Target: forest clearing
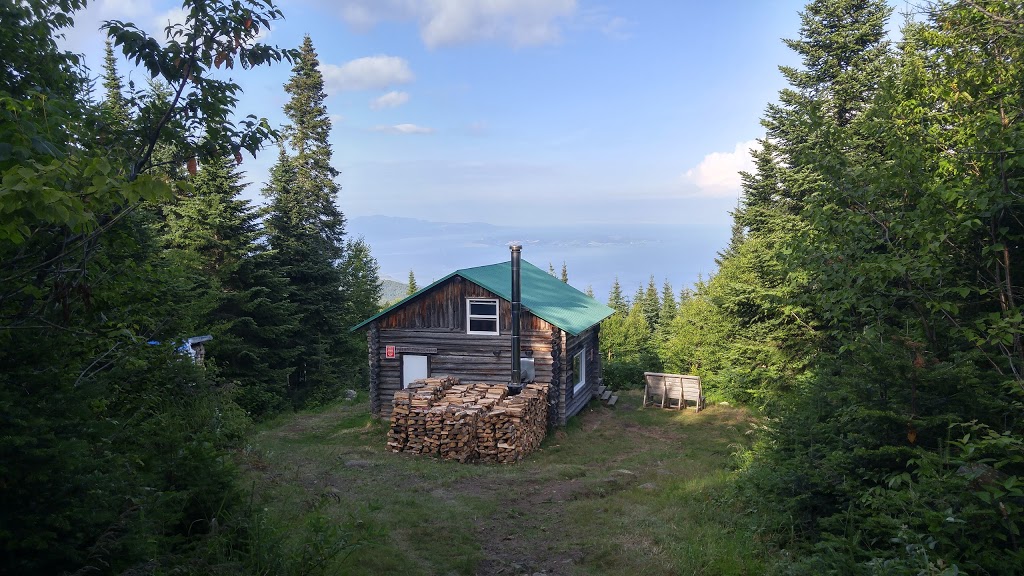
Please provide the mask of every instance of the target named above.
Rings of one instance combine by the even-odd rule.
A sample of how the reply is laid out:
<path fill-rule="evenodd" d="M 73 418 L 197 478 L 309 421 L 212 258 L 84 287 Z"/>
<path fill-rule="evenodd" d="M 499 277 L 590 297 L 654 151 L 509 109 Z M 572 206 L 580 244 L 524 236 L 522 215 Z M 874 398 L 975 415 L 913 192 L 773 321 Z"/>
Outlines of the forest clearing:
<path fill-rule="evenodd" d="M 0 430 L 0 575 L 621 574 L 936 576 L 1024 574 L 1024 62 L 1024 2 L 1009 0 L 824 0 L 748 3 L 739 11 L 727 3 L 547 2 L 288 2 L 289 17 L 271 0 L 16 1 L 0 2 Z M 617 222 L 701 223 L 730 234 L 707 269 L 680 286 L 682 261 L 668 254 L 643 284 L 626 276 L 628 253 L 596 258 L 611 287 L 601 303 L 574 256 L 593 244 L 560 237 L 546 270 L 519 258 L 537 242 L 513 237 L 507 265 L 478 240 L 492 224 L 590 226 L 599 239 Z M 448 264 L 440 281 L 428 273 L 448 257 L 446 242 L 405 222 L 404 243 L 430 249 L 397 303 L 382 302 L 381 262 L 392 255 L 346 229 L 349 216 L 375 214 L 465 221 L 454 227 L 479 260 Z M 505 413 L 429 412 L 409 384 L 437 375 L 523 392 L 524 383 L 548 387 L 548 425 L 522 435 L 507 427 L 540 420 L 543 404 L 498 407 Z M 709 407 L 701 412 L 638 409 L 645 373 L 698 377 Z M 528 453 L 509 439 L 524 439 L 530 454 L 513 466 L 465 465 L 391 451 L 387 447 L 515 461 Z M 410 415 L 389 439 L 386 421 L 373 419 L 406 394 Z M 356 32 L 334 4 L 379 6 Z M 590 401 L 598 391 L 619 395 L 615 410 Z M 443 35 L 432 22 L 464 25 Z"/>
<path fill-rule="evenodd" d="M 540 449 L 516 465 L 465 464 L 387 451 L 387 420 L 371 420 L 365 401 L 338 403 L 322 410 L 284 417 L 265 427 L 239 456 L 254 489 L 254 501 L 277 519 L 281 530 L 273 538 L 307 543 L 325 523 L 339 526 L 331 541 L 322 541 L 318 557 L 294 558 L 326 574 L 479 574 L 483 575 L 662 574 L 760 574 L 765 551 L 751 532 L 752 524 L 729 499 L 732 454 L 747 444 L 752 419 L 746 410 L 716 405 L 700 413 L 639 408 L 641 394 L 632 391 L 613 410 L 595 401 L 566 427 L 550 433 Z"/>

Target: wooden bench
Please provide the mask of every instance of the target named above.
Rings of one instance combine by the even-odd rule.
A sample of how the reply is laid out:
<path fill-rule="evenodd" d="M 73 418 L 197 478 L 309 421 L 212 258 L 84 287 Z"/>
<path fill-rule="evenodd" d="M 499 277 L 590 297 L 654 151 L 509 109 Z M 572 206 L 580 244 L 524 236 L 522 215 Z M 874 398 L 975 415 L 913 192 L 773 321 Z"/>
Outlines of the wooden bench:
<path fill-rule="evenodd" d="M 649 403 L 656 404 L 663 408 L 673 408 L 679 410 L 689 407 L 698 412 L 706 406 L 699 376 L 645 372 L 646 382 L 643 403 L 644 408 Z"/>

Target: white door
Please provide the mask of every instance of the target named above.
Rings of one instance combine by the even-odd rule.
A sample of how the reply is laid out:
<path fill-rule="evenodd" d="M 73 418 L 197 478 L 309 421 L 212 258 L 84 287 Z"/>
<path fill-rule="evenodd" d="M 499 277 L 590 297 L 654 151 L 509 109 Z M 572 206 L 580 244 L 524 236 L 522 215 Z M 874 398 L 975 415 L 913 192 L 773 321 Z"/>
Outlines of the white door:
<path fill-rule="evenodd" d="M 429 377 L 429 367 L 428 356 L 422 355 L 414 355 L 402 354 L 402 389 L 408 388 L 408 384 L 415 380 Z"/>

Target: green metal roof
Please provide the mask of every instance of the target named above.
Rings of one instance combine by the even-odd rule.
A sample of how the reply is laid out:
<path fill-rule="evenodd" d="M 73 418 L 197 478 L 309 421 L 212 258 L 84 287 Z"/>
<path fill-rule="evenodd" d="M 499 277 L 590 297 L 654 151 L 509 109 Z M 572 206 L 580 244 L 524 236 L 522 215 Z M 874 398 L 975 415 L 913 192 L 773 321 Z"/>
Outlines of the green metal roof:
<path fill-rule="evenodd" d="M 538 317 L 575 336 L 611 315 L 615 311 L 523 259 L 521 263 L 521 291 L 523 307 Z M 455 276 L 459 276 L 484 288 L 506 300 L 511 301 L 511 261 L 496 264 L 457 270 L 400 301 L 352 328 L 356 330 L 385 315 L 421 294 Z"/>

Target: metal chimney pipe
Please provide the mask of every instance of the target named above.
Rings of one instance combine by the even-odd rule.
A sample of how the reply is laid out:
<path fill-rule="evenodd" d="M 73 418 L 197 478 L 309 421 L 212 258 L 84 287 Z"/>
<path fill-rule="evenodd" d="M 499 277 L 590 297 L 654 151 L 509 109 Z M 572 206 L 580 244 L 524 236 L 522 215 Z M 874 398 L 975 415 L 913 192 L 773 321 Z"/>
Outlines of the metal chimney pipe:
<path fill-rule="evenodd" d="M 521 366 L 521 328 L 520 324 L 521 312 L 521 245 L 513 242 L 510 246 L 511 254 L 511 311 L 512 333 L 512 368 L 511 381 L 509 388 L 510 394 L 516 394 L 522 389 Z"/>

